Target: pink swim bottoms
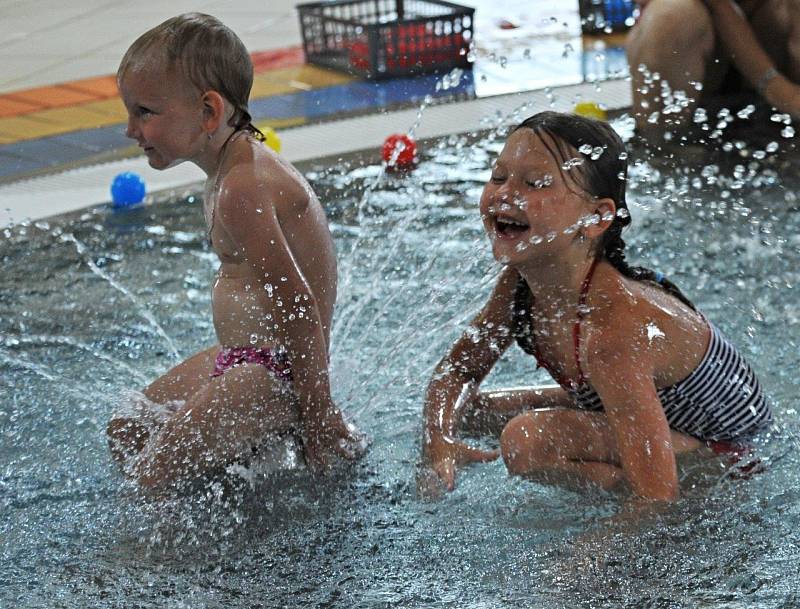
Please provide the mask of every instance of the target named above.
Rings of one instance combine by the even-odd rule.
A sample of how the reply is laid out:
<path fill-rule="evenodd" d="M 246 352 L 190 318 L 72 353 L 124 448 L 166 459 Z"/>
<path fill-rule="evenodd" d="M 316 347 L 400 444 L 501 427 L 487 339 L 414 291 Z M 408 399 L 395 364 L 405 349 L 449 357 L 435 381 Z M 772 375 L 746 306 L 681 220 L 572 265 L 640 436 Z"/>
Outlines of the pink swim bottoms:
<path fill-rule="evenodd" d="M 284 351 L 268 347 L 233 347 L 229 348 L 222 348 L 216 356 L 214 369 L 211 374 L 212 378 L 223 375 L 229 369 L 242 364 L 251 363 L 262 365 L 280 379 L 288 381 L 292 379 L 291 369 L 288 357 Z"/>

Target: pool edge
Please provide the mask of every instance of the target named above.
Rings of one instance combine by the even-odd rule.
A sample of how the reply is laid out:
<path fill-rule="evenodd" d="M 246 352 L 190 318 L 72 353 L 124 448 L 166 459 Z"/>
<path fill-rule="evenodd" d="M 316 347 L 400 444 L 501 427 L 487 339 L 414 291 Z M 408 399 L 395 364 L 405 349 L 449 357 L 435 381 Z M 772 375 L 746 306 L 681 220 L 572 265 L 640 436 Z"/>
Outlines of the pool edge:
<path fill-rule="evenodd" d="M 278 132 L 282 143 L 282 156 L 293 163 L 378 148 L 389 133 L 414 131 L 415 138 L 422 139 L 481 130 L 519 119 L 521 114 L 527 115 L 539 110 L 572 111 L 576 102 L 591 100 L 612 111 L 630 107 L 630 86 L 627 78 L 560 86 L 502 95 L 363 115 L 283 129 Z M 151 169 L 143 156 L 74 168 L 52 174 L 24 179 L 0 186 L 0 223 L 2 227 L 75 211 L 110 201 L 109 187 L 114 176 L 123 171 L 131 171 L 141 174 L 151 195 L 171 190 L 189 190 L 197 187 L 204 178 L 202 171 L 192 165 L 184 164 L 164 172 Z"/>

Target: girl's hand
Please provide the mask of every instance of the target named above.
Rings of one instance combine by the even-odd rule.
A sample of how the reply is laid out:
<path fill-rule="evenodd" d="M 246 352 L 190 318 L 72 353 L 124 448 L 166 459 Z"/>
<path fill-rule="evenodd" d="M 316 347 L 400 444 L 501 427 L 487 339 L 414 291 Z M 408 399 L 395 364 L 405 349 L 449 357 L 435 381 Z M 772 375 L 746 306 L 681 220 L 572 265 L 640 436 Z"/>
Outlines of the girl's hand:
<path fill-rule="evenodd" d="M 441 484 L 448 491 L 452 491 L 455 487 L 456 468 L 467 464 L 493 461 L 499 457 L 499 450 L 485 450 L 477 448 L 440 433 L 432 433 L 423 446 L 423 454 L 422 473 L 426 474 L 418 477 L 418 492 L 425 497 L 439 494 L 435 488 L 435 484 Z"/>
<path fill-rule="evenodd" d="M 324 473 L 333 466 L 331 456 L 352 460 L 359 458 L 366 450 L 366 439 L 353 425 L 346 422 L 338 409 L 332 404 L 323 410 L 321 416 L 308 420 L 304 422 L 303 447 L 306 464 L 313 473 Z"/>

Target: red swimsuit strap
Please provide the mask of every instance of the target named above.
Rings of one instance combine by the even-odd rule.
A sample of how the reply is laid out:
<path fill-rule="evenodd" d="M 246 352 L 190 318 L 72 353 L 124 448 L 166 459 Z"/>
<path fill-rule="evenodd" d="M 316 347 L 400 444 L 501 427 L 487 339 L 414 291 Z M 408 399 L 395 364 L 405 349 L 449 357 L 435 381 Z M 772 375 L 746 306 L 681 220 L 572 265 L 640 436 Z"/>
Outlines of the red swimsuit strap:
<path fill-rule="evenodd" d="M 600 258 L 595 256 L 581 286 L 577 309 L 577 318 L 573 330 L 573 338 L 575 353 L 575 360 L 579 375 L 578 384 L 582 385 L 586 383 L 586 378 L 582 370 L 580 363 L 581 322 L 583 318 L 585 305 L 593 276 Z"/>

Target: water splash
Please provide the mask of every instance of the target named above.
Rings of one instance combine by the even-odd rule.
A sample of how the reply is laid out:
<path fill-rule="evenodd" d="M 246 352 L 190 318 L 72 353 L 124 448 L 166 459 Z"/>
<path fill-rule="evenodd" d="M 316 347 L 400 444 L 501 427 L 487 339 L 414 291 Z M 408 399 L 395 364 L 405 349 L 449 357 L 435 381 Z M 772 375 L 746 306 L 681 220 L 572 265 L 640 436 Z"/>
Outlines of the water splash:
<path fill-rule="evenodd" d="M 106 282 L 114 289 L 125 296 L 134 306 L 134 310 L 150 324 L 150 325 L 164 341 L 169 349 L 174 360 L 179 361 L 181 357 L 173 341 L 146 306 L 138 300 L 136 296 L 129 290 L 102 270 L 87 254 L 88 248 L 71 233 L 65 233 L 60 237 L 63 241 L 73 243 L 78 253 L 91 271 L 96 275 Z"/>

